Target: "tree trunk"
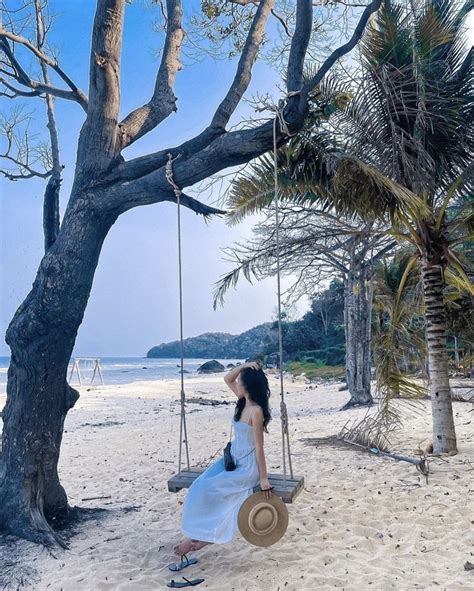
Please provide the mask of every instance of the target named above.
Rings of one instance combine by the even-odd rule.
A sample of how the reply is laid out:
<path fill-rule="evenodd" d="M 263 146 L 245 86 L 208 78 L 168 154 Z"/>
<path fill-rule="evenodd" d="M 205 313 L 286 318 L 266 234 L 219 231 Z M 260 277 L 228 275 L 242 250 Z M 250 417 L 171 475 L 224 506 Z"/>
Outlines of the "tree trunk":
<path fill-rule="evenodd" d="M 54 517 L 67 515 L 69 509 L 66 494 L 59 481 L 57 469 L 64 422 L 67 412 L 76 402 L 79 394 L 67 384 L 67 369 L 78 329 L 83 317 L 103 241 L 115 218 L 109 213 L 101 212 L 95 208 L 92 199 L 87 197 L 74 200 L 67 212 L 59 236 L 41 261 L 32 290 L 15 314 L 8 328 L 6 338 L 11 350 L 11 363 L 8 371 L 7 400 L 4 413 L 2 452 L 0 459 L 0 529 L 36 542 L 51 543 L 62 541 L 47 523 Z"/>
<path fill-rule="evenodd" d="M 457 451 L 455 430 L 449 381 L 446 327 L 446 312 L 443 294 L 443 271 L 441 265 L 432 264 L 424 258 L 422 262 L 423 285 L 426 321 L 426 339 L 427 343 L 433 425 L 433 453 L 449 453 Z"/>
<path fill-rule="evenodd" d="M 368 406 L 373 404 L 370 382 L 371 374 L 371 358 L 370 353 L 371 329 L 372 290 L 367 287 L 369 266 L 355 259 L 351 263 L 351 268 L 347 274 L 345 280 L 344 314 L 346 343 L 346 380 L 351 399 L 344 405 L 343 410 L 356 406 Z"/>

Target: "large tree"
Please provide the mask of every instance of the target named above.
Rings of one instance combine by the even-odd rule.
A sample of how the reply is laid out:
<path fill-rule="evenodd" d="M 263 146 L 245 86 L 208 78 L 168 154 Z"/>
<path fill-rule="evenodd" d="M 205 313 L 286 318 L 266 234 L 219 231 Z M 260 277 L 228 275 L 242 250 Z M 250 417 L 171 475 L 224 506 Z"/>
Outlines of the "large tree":
<path fill-rule="evenodd" d="M 0 464 L 0 529 L 34 541 L 57 543 L 62 541 L 50 525 L 52 517 L 69 514 L 66 492 L 60 482 L 57 468 L 65 417 L 78 398 L 78 393 L 67 384 L 66 376 L 68 363 L 87 303 L 102 246 L 109 230 L 120 215 L 136 206 L 177 200 L 176 186 L 182 190 L 226 168 L 247 162 L 270 149 L 273 139 L 273 121 L 233 131 L 225 129 L 250 83 L 252 68 L 264 38 L 265 26 L 274 5 L 273 0 L 246 2 L 253 11 L 250 25 L 241 49 L 235 76 L 212 118 L 200 133 L 182 144 L 126 161 L 122 155 L 123 150 L 157 127 L 178 108 L 173 88 L 180 65 L 180 50 L 184 38 L 181 0 L 166 0 L 166 37 L 153 93 L 149 100 L 120 119 L 120 66 L 125 0 L 98 0 L 92 32 L 88 93 L 81 91 L 55 60 L 26 38 L 7 27 L 0 29 L 0 46 L 6 64 L 2 81 L 12 95 L 32 96 L 49 95 L 74 101 L 84 110 L 85 118 L 77 143 L 77 156 L 73 186 L 59 231 L 42 259 L 31 291 L 16 312 L 7 330 L 6 339 L 11 350 Z M 299 131 L 307 111 L 308 97 L 338 59 L 356 45 L 371 14 L 380 7 L 381 0 L 374 0 L 365 8 L 350 40 L 330 54 L 312 76 L 303 76 L 305 57 L 313 29 L 313 9 L 311 0 L 298 0 L 286 71 L 287 98 L 283 114 L 290 132 Z M 21 62 L 17 48 L 21 48 L 54 72 L 61 85 L 35 79 Z M 218 212 L 181 192 L 181 204 L 199 214 L 210 215 Z M 288 137 L 278 125 L 277 142 L 282 145 Z"/>

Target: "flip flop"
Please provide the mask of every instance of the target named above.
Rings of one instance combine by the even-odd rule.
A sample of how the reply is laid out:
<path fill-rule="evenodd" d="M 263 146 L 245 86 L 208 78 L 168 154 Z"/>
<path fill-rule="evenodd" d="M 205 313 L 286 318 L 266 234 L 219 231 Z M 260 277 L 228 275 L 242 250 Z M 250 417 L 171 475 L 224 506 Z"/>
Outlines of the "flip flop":
<path fill-rule="evenodd" d="M 183 578 L 184 582 L 172 580 L 168 583 L 167 582 L 167 587 L 172 588 L 183 588 L 187 587 L 196 586 L 202 583 L 205 579 L 201 578 L 190 580 L 184 577 Z"/>
<path fill-rule="evenodd" d="M 189 558 L 185 555 L 182 555 L 180 564 L 176 563 L 171 563 L 173 564 L 168 565 L 168 569 L 173 572 L 178 572 L 189 566 L 193 565 L 198 563 L 198 559 L 193 557 Z"/>

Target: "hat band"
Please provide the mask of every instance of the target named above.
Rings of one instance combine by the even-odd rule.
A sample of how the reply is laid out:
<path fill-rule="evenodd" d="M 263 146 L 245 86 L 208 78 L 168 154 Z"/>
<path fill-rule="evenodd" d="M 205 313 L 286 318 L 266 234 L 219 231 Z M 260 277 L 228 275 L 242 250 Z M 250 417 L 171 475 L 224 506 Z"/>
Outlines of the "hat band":
<path fill-rule="evenodd" d="M 250 530 L 256 535 L 261 536 L 267 535 L 273 531 L 277 525 L 278 521 L 278 513 L 275 507 L 269 503 L 257 503 L 251 510 L 249 514 L 248 522 Z M 258 518 L 257 514 L 261 511 L 267 511 L 271 513 L 271 521 L 269 525 L 264 529 L 258 527 Z"/>

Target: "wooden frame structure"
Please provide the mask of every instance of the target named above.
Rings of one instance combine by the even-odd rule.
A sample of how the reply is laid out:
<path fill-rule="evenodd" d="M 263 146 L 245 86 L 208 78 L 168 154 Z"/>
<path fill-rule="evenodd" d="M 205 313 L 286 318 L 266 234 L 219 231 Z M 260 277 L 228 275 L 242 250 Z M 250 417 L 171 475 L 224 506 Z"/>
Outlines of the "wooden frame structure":
<path fill-rule="evenodd" d="M 94 362 L 92 377 L 89 385 L 93 385 L 95 377 L 98 375 L 103 386 L 104 382 L 100 365 L 100 358 L 74 358 L 69 377 L 69 382 L 71 382 L 75 370 L 78 378 L 79 385 L 82 386 L 83 384 L 83 379 L 81 374 L 80 363 L 84 361 Z"/>

